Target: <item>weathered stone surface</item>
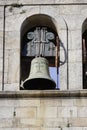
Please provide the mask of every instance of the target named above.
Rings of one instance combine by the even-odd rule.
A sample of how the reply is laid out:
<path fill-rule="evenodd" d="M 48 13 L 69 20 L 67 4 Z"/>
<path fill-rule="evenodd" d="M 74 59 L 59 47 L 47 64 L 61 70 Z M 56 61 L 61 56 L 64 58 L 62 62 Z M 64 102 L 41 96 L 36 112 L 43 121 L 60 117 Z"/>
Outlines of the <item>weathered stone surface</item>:
<path fill-rule="evenodd" d="M 26 104 L 29 102 L 31 102 L 31 99 L 22 99 L 15 98 L 15 100 L 11 99 L 9 101 L 9 99 L 7 100 L 3 98 L 3 100 L 0 100 L 0 107 L 1 111 L 0 112 L 0 118 L 1 122 L 0 128 L 19 128 L 17 127 L 21 128 L 25 128 L 30 127 L 31 129 L 36 128 L 42 127 L 44 130 L 44 128 L 49 129 L 58 128 L 61 130 L 60 128 L 66 129 L 70 128 L 71 129 L 79 127 L 81 130 L 83 127 L 86 128 L 87 122 L 87 116 L 85 112 L 86 112 L 87 107 L 81 107 L 74 105 L 70 104 L 70 102 L 77 100 L 74 98 L 69 99 L 65 98 L 62 98 L 62 106 L 57 106 L 57 107 L 51 104 L 53 106 L 49 106 L 49 103 L 45 102 L 49 100 L 46 97 L 43 103 L 43 99 L 37 99 L 37 100 L 33 98 L 33 101 L 36 106 L 32 105 L 25 105 L 25 103 L 24 102 L 21 106 L 20 103 L 21 101 L 26 102 Z M 41 106 L 36 104 L 40 102 L 36 102 L 41 100 L 42 101 Z M 58 102 L 57 99 L 59 98 L 53 98 L 54 102 Z M 79 102 L 80 102 L 80 97 L 79 100 L 78 98 Z M 83 99 L 86 101 L 86 98 Z M 68 102 L 69 100 L 69 104 L 68 106 Z M 50 102 L 52 101 L 51 99 Z M 50 107 L 47 107 L 48 106 Z M 7 123 L 4 123 L 5 122 Z"/>
<path fill-rule="evenodd" d="M 9 32 L 11 31 L 7 32 L 6 33 L 5 37 L 6 43 L 5 41 L 5 46 L 6 52 L 8 48 L 8 50 L 13 49 L 19 49 L 20 47 L 20 35 L 18 31 L 16 31 L 12 30 L 14 31 Z"/>
<path fill-rule="evenodd" d="M 45 119 L 44 122 L 43 126 L 49 128 L 57 128 L 66 127 L 68 122 L 68 119 L 67 118 L 63 118 L 59 117 L 57 118 L 53 118 Z"/>
<path fill-rule="evenodd" d="M 46 106 L 52 106 L 50 107 L 55 106 L 61 106 L 62 104 L 62 99 L 57 99 L 53 100 L 49 98 L 50 99 L 41 99 L 40 104 Z"/>
<path fill-rule="evenodd" d="M 82 129 L 84 126 L 84 130 L 86 129 L 87 123 L 87 116 L 86 111 L 87 107 L 86 107 L 85 103 L 87 100 L 86 98 L 74 98 L 76 97 L 68 98 L 64 98 L 62 95 L 61 99 L 57 97 L 55 99 L 54 96 L 50 98 L 22 98 L 22 99 L 17 97 L 17 95 L 16 94 L 15 99 L 8 96 L 8 98 L 5 98 L 3 94 L 3 98 L 0 98 L 0 129 L 7 128 L 6 130 L 12 129 L 13 130 L 19 128 L 23 129 L 26 128 L 35 129 L 39 128 L 44 129 L 44 128 L 49 129 L 57 129 L 61 130 L 61 128 L 66 130 L 73 129 Z M 76 103 L 79 102 L 79 104 Z M 61 102 L 62 100 L 62 104 Z M 25 93 L 26 95 L 26 92 Z"/>
<path fill-rule="evenodd" d="M 19 118 L 36 118 L 36 108 L 34 107 L 21 107 L 19 108 L 15 108 L 15 116 Z"/>
<path fill-rule="evenodd" d="M 78 107 L 78 117 L 87 117 L 87 107 Z"/>
<path fill-rule="evenodd" d="M 81 117 L 82 118 L 79 117 L 77 118 L 69 118 L 69 124 L 70 122 L 71 126 L 76 127 L 81 127 L 79 128 L 83 127 L 86 127 L 87 125 L 87 118 Z"/>
<path fill-rule="evenodd" d="M 1 107 L 0 110 L 0 119 L 7 118 L 12 118 L 13 116 L 14 108 L 12 107 Z"/>
<path fill-rule="evenodd" d="M 80 62 L 76 62 L 74 63 L 69 63 L 69 89 L 72 90 L 82 89 L 82 63 Z"/>
<path fill-rule="evenodd" d="M 82 40 L 81 30 L 72 30 L 74 31 L 69 31 L 68 36 L 69 40 L 68 43 L 68 49 L 70 50 L 74 49 L 73 50 L 79 49 L 78 50 L 82 48 L 82 43 L 81 38 Z"/>
<path fill-rule="evenodd" d="M 68 106 L 66 107 L 72 106 L 73 108 L 74 104 L 74 99 L 72 98 L 68 99 L 62 99 L 62 105 L 63 107 Z"/>
<path fill-rule="evenodd" d="M 9 54 L 9 58 L 7 62 L 8 62 L 9 66 L 8 67 L 6 63 L 5 66 L 6 66 L 5 69 L 7 68 L 9 70 L 4 70 L 8 72 L 7 78 L 8 80 L 9 85 L 11 83 L 15 83 L 19 82 L 19 75 L 20 61 L 20 50 L 16 49 L 12 49 L 14 50 L 10 50 Z"/>
<path fill-rule="evenodd" d="M 4 91 L 17 91 L 21 88 L 19 88 L 19 85 L 20 87 L 19 82 L 12 83 L 8 83 L 8 78 L 8 73 L 5 73 L 5 75 L 6 77 L 4 82 L 7 82 L 7 83 L 4 83 Z M 7 75 L 6 76 L 6 74 L 7 74 Z"/>
<path fill-rule="evenodd" d="M 25 118 L 22 119 L 21 117 L 20 122 L 20 123 L 22 127 L 27 127 L 25 126 L 29 127 L 30 127 L 30 126 L 35 128 L 39 127 L 43 125 L 43 121 L 41 119 L 37 119 L 33 118 L 35 119 L 29 118 L 27 118 L 23 119 Z"/>
<path fill-rule="evenodd" d="M 75 107 L 58 107 L 58 117 L 65 117 L 63 118 L 67 117 L 65 118 L 70 117 L 77 117 L 77 107 L 73 106 Z"/>
<path fill-rule="evenodd" d="M 65 127 L 67 128 L 63 128 L 63 130 L 71 130 L 69 129 L 76 130 L 82 130 L 82 128 L 80 127 L 73 127 L 69 128 L 71 127 Z"/>
<path fill-rule="evenodd" d="M 68 14 L 66 15 L 71 14 L 69 15 L 76 14 L 74 15 L 80 14 L 80 6 L 78 5 L 72 6 L 74 5 L 67 6 L 69 5 L 62 5 L 64 6 L 60 6 L 60 10 L 61 14 L 65 14 L 63 15 Z"/>
<path fill-rule="evenodd" d="M 37 108 L 37 117 L 40 118 L 56 118 L 57 116 L 57 107 L 45 107 L 43 104 L 42 106 Z"/>
<path fill-rule="evenodd" d="M 16 101 L 17 105 L 17 106 L 24 107 L 39 107 L 40 105 L 40 100 L 38 99 L 31 98 L 33 99 L 29 100 L 31 99 L 25 100 L 27 99 L 21 100 L 22 99 L 18 100 L 18 104 Z"/>
<path fill-rule="evenodd" d="M 67 1 L 63 0 L 55 0 L 56 4 L 57 2 L 62 3 L 87 3 L 87 1 L 85 0 L 65 0 Z"/>
<path fill-rule="evenodd" d="M 75 62 L 73 63 L 77 62 L 80 62 L 81 64 L 82 60 L 82 56 L 81 58 L 82 54 L 82 49 L 77 49 L 79 50 L 69 50 L 68 52 L 69 62 Z"/>
<path fill-rule="evenodd" d="M 59 71 L 59 82 L 60 90 L 67 90 L 67 65 L 66 64 L 62 64 L 64 65 L 60 66 Z"/>
<path fill-rule="evenodd" d="M 4 91 L 0 91 L 0 130 L 87 130 L 87 90 L 82 90 L 82 61 L 82 31 L 86 30 L 85 29 L 86 25 L 85 23 L 84 29 L 82 29 L 84 20 L 87 18 L 87 0 L 47 0 L 42 1 L 42 0 L 13 0 L 0 0 L 0 90 L 2 90 L 3 62 L 4 64 Z M 20 57 L 21 33 L 22 25 L 24 26 L 23 22 L 31 16 L 36 14 L 43 14 L 48 16 L 53 22 L 62 44 L 60 47 L 60 61 L 65 61 L 63 65 L 59 67 L 59 78 L 60 90 L 44 90 L 38 91 L 34 90 L 30 91 L 19 91 L 20 81 Z M 66 51 L 66 60 L 64 60 Z M 7 5 L 4 9 L 3 5 Z M 4 53 L 2 52 L 5 48 Z M 4 20 L 6 21 L 4 25 Z M 5 56 L 3 60 L 3 55 Z M 5 15 L 5 19 L 4 18 Z"/>

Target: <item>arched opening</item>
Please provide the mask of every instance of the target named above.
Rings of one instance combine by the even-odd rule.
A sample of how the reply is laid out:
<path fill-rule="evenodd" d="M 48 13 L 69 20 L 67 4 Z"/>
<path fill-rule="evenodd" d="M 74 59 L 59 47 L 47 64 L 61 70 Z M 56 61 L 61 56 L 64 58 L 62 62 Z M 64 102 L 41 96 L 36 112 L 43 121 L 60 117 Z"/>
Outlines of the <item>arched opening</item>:
<path fill-rule="evenodd" d="M 56 48 L 59 49 L 59 43 L 58 46 L 56 41 L 57 33 L 57 32 L 52 20 L 50 16 L 45 15 L 37 14 L 39 15 L 34 15 L 26 19 L 23 23 L 21 29 L 21 67 L 20 82 L 21 85 L 24 81 L 29 75 L 31 62 L 34 57 L 36 57 L 40 56 L 44 57 L 48 60 L 49 64 L 49 68 L 51 77 L 55 80 L 56 84 L 57 83 L 58 73 L 58 65 L 56 63 Z M 58 58 L 59 60 L 59 57 Z"/>
<path fill-rule="evenodd" d="M 86 19 L 83 24 L 82 31 L 82 50 L 83 64 L 83 88 L 86 89 L 87 89 L 87 19 Z"/>

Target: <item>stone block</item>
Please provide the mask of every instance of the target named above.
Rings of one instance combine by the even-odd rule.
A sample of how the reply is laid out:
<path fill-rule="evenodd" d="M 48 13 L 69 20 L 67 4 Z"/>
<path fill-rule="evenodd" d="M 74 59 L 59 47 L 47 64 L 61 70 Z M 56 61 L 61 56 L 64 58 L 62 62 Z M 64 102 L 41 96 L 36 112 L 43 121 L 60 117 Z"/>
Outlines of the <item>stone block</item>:
<path fill-rule="evenodd" d="M 2 47 L 3 49 L 3 31 L 0 30 L 0 57 L 4 56 L 1 54 L 3 54 L 2 51 L 3 53 Z M 1 26 L 1 25 L 0 24 L 0 26 Z"/>
<path fill-rule="evenodd" d="M 72 6 L 74 5 L 67 6 L 69 5 L 63 5 L 61 6 L 60 7 L 60 13 L 63 14 L 72 15 L 73 14 L 77 15 L 75 14 L 80 14 L 80 6 L 78 5 Z"/>
<path fill-rule="evenodd" d="M 35 127 L 37 128 L 32 127 L 34 128 L 30 127 L 30 130 L 41 130 L 41 127 Z"/>
<path fill-rule="evenodd" d="M 21 117 L 20 122 L 20 126 L 23 127 L 31 127 L 29 126 L 33 127 L 37 127 L 35 128 L 40 127 L 42 126 L 43 119 L 37 119 L 27 118 L 23 119 L 25 118 L 22 119 Z"/>
<path fill-rule="evenodd" d="M 4 99 L 0 100 L 0 107 L 5 107 L 3 108 L 8 107 L 6 108 L 11 107 L 17 106 L 15 105 L 18 104 L 18 101 L 14 99 L 12 100 L 13 99 L 6 100 L 8 99 Z"/>
<path fill-rule="evenodd" d="M 82 23 L 84 20 L 84 15 L 82 15 L 81 16 L 81 11 L 77 12 L 80 13 L 80 14 L 66 15 L 68 14 L 64 15 L 64 18 L 66 22 L 68 27 L 68 32 L 70 30 L 74 31 L 75 30 L 81 30 L 82 28 Z"/>
<path fill-rule="evenodd" d="M 4 74 L 8 73 L 9 63 L 9 58 L 5 58 L 4 65 L 5 63 L 4 70 Z"/>
<path fill-rule="evenodd" d="M 59 72 L 59 82 L 60 90 L 67 90 L 67 64 L 66 63 L 64 64 L 61 66 L 60 65 Z"/>
<path fill-rule="evenodd" d="M 87 117 L 87 107 L 78 107 L 78 117 Z"/>
<path fill-rule="evenodd" d="M 5 88 L 4 86 L 5 90 L 11 90 L 13 91 L 18 90 L 19 90 L 19 79 L 20 73 L 19 75 L 20 67 L 20 50 L 18 49 L 13 49 L 11 50 L 6 50 L 5 53 L 5 60 L 4 64 L 5 62 L 4 69 L 4 80 L 5 86 L 4 84 Z"/>
<path fill-rule="evenodd" d="M 2 91 L 2 83 L 0 83 L 0 91 Z M 0 75 L 0 82 L 2 82 L 2 77 Z"/>
<path fill-rule="evenodd" d="M 0 72 L 2 72 L 3 68 L 3 58 L 0 58 Z"/>
<path fill-rule="evenodd" d="M 51 0 L 43 0 L 45 1 L 37 0 L 38 1 L 34 0 L 33 1 L 31 0 L 28 1 L 28 0 L 23 1 L 25 0 L 19 0 L 19 3 L 28 4 L 50 4 L 48 3 L 53 4 L 56 2 L 54 0 L 50 1 Z"/>
<path fill-rule="evenodd" d="M 3 22 L 4 14 L 4 10 L 3 6 L 0 6 L 0 32 L 3 33 Z"/>
<path fill-rule="evenodd" d="M 59 1 L 61 0 L 55 0 L 56 5 L 58 3 L 64 4 L 62 3 L 72 3 L 74 1 L 72 0 L 68 0 L 64 1 L 64 0 Z"/>
<path fill-rule="evenodd" d="M 15 128 L 10 127 L 8 128 L 0 128 L 0 130 L 29 130 L 29 128 L 23 128 L 13 127 Z"/>
<path fill-rule="evenodd" d="M 74 27 L 74 30 L 70 31 L 69 32 L 69 38 L 68 49 L 71 50 L 81 50 L 82 48 L 82 40 L 81 36 L 82 37 L 80 28 L 79 30 L 76 30 Z"/>
<path fill-rule="evenodd" d="M 15 108 L 15 111 L 16 117 L 21 118 L 36 118 L 36 107 L 18 107 L 20 108 Z"/>
<path fill-rule="evenodd" d="M 30 16 L 34 15 L 35 14 L 39 14 L 40 12 L 40 7 L 38 6 L 22 6 L 18 7 L 8 6 L 6 9 L 6 31 L 8 32 L 12 32 L 14 29 L 15 33 L 17 30 L 19 33 L 18 37 L 19 36 L 20 38 L 20 33 L 22 25 L 25 19 L 29 17 Z"/>
<path fill-rule="evenodd" d="M 0 58 L 3 58 L 3 49 L 1 47 L 0 52 Z"/>
<path fill-rule="evenodd" d="M 83 130 L 87 130 L 87 127 L 83 127 Z"/>
<path fill-rule="evenodd" d="M 87 108 L 87 98 L 79 98 L 81 99 L 78 98 L 74 100 L 74 105 L 80 107 L 85 107 L 86 106 Z"/>
<path fill-rule="evenodd" d="M 62 99 L 62 106 L 65 107 L 63 106 L 67 107 L 65 106 L 70 107 L 70 106 L 73 107 L 74 105 L 74 99 L 70 98 L 71 99 L 65 98 L 67 99 Z"/>
<path fill-rule="evenodd" d="M 19 82 L 14 83 L 10 83 L 9 85 L 8 81 L 6 84 L 4 81 L 4 91 L 18 91 L 20 89 L 19 86 Z M 7 77 L 8 79 L 8 75 L 7 73 Z M 5 76 L 6 76 L 6 75 L 5 74 Z"/>
<path fill-rule="evenodd" d="M 81 14 L 84 16 L 85 15 L 86 17 L 87 13 L 87 5 L 84 6 L 83 4 L 81 7 L 80 5 L 81 10 Z"/>
<path fill-rule="evenodd" d="M 15 1 L 13 0 L 7 0 L 9 1 L 5 0 L 4 1 L 2 0 L 1 1 L 0 5 L 1 4 L 2 5 L 6 4 L 4 5 L 11 4 L 16 4 L 14 3 L 22 4 L 20 3 L 25 4 L 63 4 L 67 3 L 65 4 L 76 3 L 87 3 L 87 1 L 85 0 L 81 1 L 83 0 L 73 0 L 75 1 L 71 0 L 65 0 L 67 1 L 61 0 L 62 1 L 58 0 L 52 0 L 50 3 L 50 0 L 43 0 L 45 1 L 37 0 L 38 1 L 34 0 L 33 1 L 31 0 L 28 1 L 28 0 L 23 1 L 25 0 L 18 0 L 20 1 L 16 0 Z"/>
<path fill-rule="evenodd" d="M 65 0 L 67 1 L 63 0 L 59 1 L 61 0 L 55 0 L 55 3 L 59 3 L 63 4 L 66 3 L 67 4 L 72 3 L 70 4 L 75 3 L 73 4 L 78 3 L 78 4 L 81 3 L 87 3 L 87 1 L 85 0 Z"/>
<path fill-rule="evenodd" d="M 17 104 L 17 102 L 16 101 L 16 106 L 23 107 L 39 107 L 40 105 L 40 100 L 39 99 L 35 99 L 31 98 L 33 99 L 29 99 L 25 100 L 27 99 L 21 99 L 23 100 L 19 99 Z"/>
<path fill-rule="evenodd" d="M 60 117 L 67 117 L 65 118 L 72 117 L 77 117 L 77 107 L 58 107 L 58 111 L 57 116 Z"/>
<path fill-rule="evenodd" d="M 57 116 L 57 107 L 47 107 L 43 105 L 43 108 L 42 106 L 37 108 L 37 118 L 56 118 Z"/>
<path fill-rule="evenodd" d="M 19 7 L 19 6 L 18 7 L 16 6 L 15 8 L 13 3 L 13 6 L 12 5 L 11 6 L 8 6 L 6 7 L 6 13 L 5 16 L 6 16 L 6 24 L 5 25 L 6 27 L 5 27 L 6 32 L 8 33 L 8 32 L 12 32 L 12 31 L 19 31 L 19 33 L 21 28 L 20 28 L 22 23 L 21 23 L 21 20 L 23 17 L 24 15 L 20 13 L 22 11 L 22 6 Z M 24 13 L 25 14 L 25 13 Z M 20 22 L 19 22 L 20 21 Z M 23 22 L 23 21 L 22 21 Z M 15 34 L 16 35 L 16 34 Z M 20 35 L 19 36 L 20 36 Z"/>
<path fill-rule="evenodd" d="M 43 128 L 42 126 L 41 130 L 55 130 L 53 129 L 58 130 L 60 130 L 60 128 L 54 128 L 56 127 L 52 128 Z"/>
<path fill-rule="evenodd" d="M 62 129 L 64 130 L 83 130 L 82 127 L 66 127 L 64 128 Z"/>
<path fill-rule="evenodd" d="M 69 62 L 82 62 L 82 49 L 75 50 L 73 49 L 74 50 L 69 50 L 68 53 Z"/>
<path fill-rule="evenodd" d="M 13 4 L 17 3 L 17 0 L 13 1 L 15 0 L 1 0 L 0 3 L 0 5 L 4 5 Z"/>
<path fill-rule="evenodd" d="M 4 72 L 4 83 L 5 85 L 8 81 L 8 72 Z"/>
<path fill-rule="evenodd" d="M 76 62 L 74 63 L 69 63 L 69 90 L 78 90 L 82 89 L 82 63 L 80 62 Z"/>
<path fill-rule="evenodd" d="M 50 99 L 41 99 L 40 104 L 41 106 L 45 105 L 43 106 L 51 106 L 49 107 L 58 106 L 62 106 L 62 99 L 57 99 L 53 100 L 49 98 Z"/>
<path fill-rule="evenodd" d="M 19 123 L 19 119 L 17 118 L 4 118 L 0 119 L 0 128 L 7 128 L 8 129 L 9 128 L 20 127 Z"/>
<path fill-rule="evenodd" d="M 6 32 L 5 39 L 6 40 L 5 45 L 5 49 L 10 49 L 8 50 L 13 49 L 20 49 L 20 36 L 18 31 L 12 30 L 14 31 L 8 32 Z"/>
<path fill-rule="evenodd" d="M 41 8 L 39 10 L 41 14 L 44 14 L 48 15 L 48 17 L 51 12 L 51 16 L 52 16 L 56 18 L 58 14 L 59 16 L 60 12 L 60 11 L 58 7 L 57 6 L 53 6 L 47 5 L 49 6 L 41 6 Z M 45 13 L 43 13 L 43 12 L 44 12 Z M 56 12 L 56 13 L 55 14 L 55 12 Z M 59 26 L 59 28 L 60 28 L 60 27 Z"/>
<path fill-rule="evenodd" d="M 20 68 L 20 50 L 16 49 L 14 49 L 10 51 L 9 56 L 9 60 L 8 73 L 8 83 L 11 84 L 9 83 L 14 83 L 21 82 L 19 80 L 20 72 L 19 74 Z"/>
<path fill-rule="evenodd" d="M 2 72 L 0 72 L 0 83 L 2 83 Z"/>
<path fill-rule="evenodd" d="M 69 122 L 72 128 L 73 127 L 86 127 L 87 125 L 87 118 L 80 117 L 82 118 L 79 117 L 77 118 L 69 118 Z"/>
<path fill-rule="evenodd" d="M 30 17 L 31 16 L 35 15 L 36 14 L 40 14 L 40 12 L 41 6 L 37 6 L 39 5 L 35 6 L 31 5 L 32 6 L 25 6 L 21 9 L 23 10 L 20 10 L 20 14 L 22 14 L 18 16 L 20 16 L 20 20 L 19 18 L 18 22 L 20 26 L 20 28 L 25 19 Z M 21 13 L 24 12 L 26 13 Z M 21 21 L 21 26 L 20 24 Z"/>
<path fill-rule="evenodd" d="M 60 43 L 60 50 L 62 48 L 63 50 L 63 47 L 67 48 L 67 27 L 65 22 L 63 18 L 61 16 L 61 18 L 57 23 L 57 27 L 61 29 L 58 30 L 58 32 Z M 60 25 L 61 27 L 62 28 L 59 27 Z M 60 23 L 60 24 L 59 25 L 59 23 Z"/>
<path fill-rule="evenodd" d="M 5 118 L 12 118 L 13 117 L 14 109 L 13 107 L 0 107 L 0 119 Z"/>
<path fill-rule="evenodd" d="M 0 91 L 2 91 L 2 77 L 3 73 L 1 71 L 0 73 Z"/>
<path fill-rule="evenodd" d="M 0 129 L 3 128 L 3 129 L 6 128 L 12 127 L 13 121 L 13 119 L 11 118 L 2 118 L 4 119 L 0 119 Z"/>
<path fill-rule="evenodd" d="M 68 122 L 68 119 L 67 118 L 63 118 L 59 117 L 57 118 L 50 118 L 44 119 L 43 127 L 48 128 L 57 128 L 66 127 Z"/>

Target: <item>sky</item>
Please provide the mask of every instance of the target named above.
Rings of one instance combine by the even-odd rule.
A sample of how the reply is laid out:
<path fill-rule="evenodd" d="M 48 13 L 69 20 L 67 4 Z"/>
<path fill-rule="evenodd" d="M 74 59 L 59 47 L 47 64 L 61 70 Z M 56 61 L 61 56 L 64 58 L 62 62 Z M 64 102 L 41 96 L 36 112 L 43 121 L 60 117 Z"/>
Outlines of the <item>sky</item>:
<path fill-rule="evenodd" d="M 60 88 L 60 87 L 59 74 L 57 76 L 57 68 L 55 67 L 49 67 L 50 74 L 51 78 L 55 81 L 56 85 L 56 88 Z M 57 79 L 58 81 L 58 86 L 57 83 Z"/>

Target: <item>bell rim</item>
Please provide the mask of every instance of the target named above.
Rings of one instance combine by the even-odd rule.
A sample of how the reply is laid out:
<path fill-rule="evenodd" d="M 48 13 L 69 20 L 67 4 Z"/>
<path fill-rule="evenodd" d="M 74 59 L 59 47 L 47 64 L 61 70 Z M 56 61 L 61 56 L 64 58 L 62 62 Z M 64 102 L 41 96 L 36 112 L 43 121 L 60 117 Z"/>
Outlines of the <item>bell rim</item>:
<path fill-rule="evenodd" d="M 55 81 L 51 79 L 47 79 L 47 78 L 35 78 L 35 79 L 27 79 L 24 81 L 23 86 L 24 89 L 26 89 L 26 90 L 35 90 L 35 87 L 37 90 L 48 90 L 49 89 L 51 90 L 51 89 L 55 89 L 56 88 L 56 84 Z M 31 84 L 34 84 L 34 82 L 35 82 L 35 86 L 31 85 Z M 38 87 L 39 84 L 42 84 L 40 87 Z M 45 86 L 43 87 L 44 84 L 46 84 Z M 48 86 L 46 82 L 48 82 Z M 41 83 L 41 81 L 43 82 Z M 37 82 L 39 83 L 37 84 Z M 38 80 L 38 81 L 37 80 Z M 36 81 L 36 82 L 35 81 Z M 25 84 L 26 84 L 26 85 Z M 28 85 L 27 85 L 28 84 Z"/>

